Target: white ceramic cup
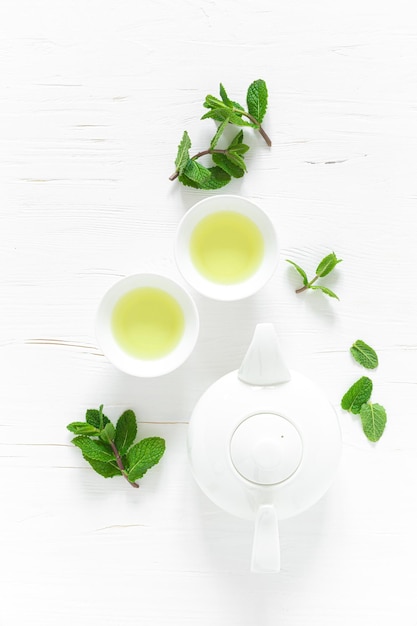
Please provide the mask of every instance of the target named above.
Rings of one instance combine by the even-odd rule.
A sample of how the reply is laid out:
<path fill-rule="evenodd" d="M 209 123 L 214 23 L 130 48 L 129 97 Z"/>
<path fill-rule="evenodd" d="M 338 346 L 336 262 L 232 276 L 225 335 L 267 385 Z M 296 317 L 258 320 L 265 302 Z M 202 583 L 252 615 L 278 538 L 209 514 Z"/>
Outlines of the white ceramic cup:
<path fill-rule="evenodd" d="M 139 377 L 156 377 L 171 372 L 180 366 L 190 355 L 196 343 L 199 331 L 199 318 L 197 308 L 191 296 L 184 290 L 182 286 L 170 278 L 157 274 L 142 273 L 128 276 L 115 283 L 105 294 L 99 306 L 96 319 L 96 334 L 98 342 L 104 354 L 112 364 L 120 370 L 131 375 Z M 142 358 L 128 353 L 117 340 L 112 326 L 113 314 L 116 306 L 123 296 L 135 290 L 147 287 L 159 289 L 175 299 L 181 310 L 184 318 L 183 331 L 176 345 L 168 353 L 156 358 Z"/>
<path fill-rule="evenodd" d="M 249 296 L 255 293 L 266 284 L 275 270 L 278 260 L 279 249 L 277 235 L 273 224 L 267 214 L 258 206 L 248 199 L 235 195 L 219 195 L 209 197 L 200 201 L 190 208 L 181 221 L 178 227 L 175 242 L 175 257 L 178 268 L 184 278 L 195 290 L 204 295 L 215 300 L 230 301 L 238 300 Z M 209 278 L 200 271 L 193 259 L 191 248 L 193 233 L 202 220 L 213 214 L 226 211 L 236 213 L 251 220 L 260 232 L 263 242 L 263 251 L 259 264 L 253 272 L 245 278 L 235 282 L 224 283 L 215 281 Z"/>

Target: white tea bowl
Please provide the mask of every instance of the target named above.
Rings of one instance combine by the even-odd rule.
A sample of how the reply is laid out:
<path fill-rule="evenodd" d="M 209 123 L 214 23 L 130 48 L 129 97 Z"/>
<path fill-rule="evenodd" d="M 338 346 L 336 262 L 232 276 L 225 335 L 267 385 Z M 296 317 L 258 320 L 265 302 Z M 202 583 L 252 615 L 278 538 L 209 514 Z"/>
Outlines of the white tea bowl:
<path fill-rule="evenodd" d="M 279 249 L 277 235 L 273 224 L 266 212 L 253 202 L 243 197 L 235 195 L 217 195 L 201 200 L 188 210 L 178 226 L 175 242 L 175 257 L 178 268 L 187 283 L 202 295 L 221 301 L 232 301 L 245 298 L 255 293 L 266 284 L 275 270 L 278 260 Z M 220 278 L 205 271 L 204 262 L 215 263 L 220 272 Z M 254 249 L 254 242 L 258 242 L 258 259 L 252 267 L 248 266 Z M 242 275 L 230 276 L 229 258 L 238 269 L 243 268 Z M 202 250 L 200 257 L 196 256 L 195 243 L 197 237 Z M 224 280 L 221 276 L 222 266 L 225 273 Z M 245 264 L 250 268 L 245 275 Z M 204 232 L 205 225 L 210 224 Z"/>
<path fill-rule="evenodd" d="M 193 350 L 199 333 L 199 318 L 197 308 L 192 298 L 180 284 L 168 277 L 159 274 L 141 273 L 128 276 L 115 283 L 105 294 L 100 303 L 96 318 L 96 334 L 98 342 L 104 354 L 112 364 L 120 370 L 133 376 L 149 378 L 164 375 L 176 369 L 186 360 Z M 164 302 L 175 308 L 176 314 L 181 322 L 181 327 L 178 333 L 178 339 L 164 352 L 155 356 L 139 356 L 130 350 L 129 337 L 135 340 L 135 333 L 140 332 L 142 337 L 157 337 L 159 333 L 170 331 L 169 325 L 173 321 L 164 317 Z M 128 316 L 124 321 L 125 326 L 130 324 L 131 327 L 118 329 L 127 332 L 124 345 L 120 339 L 115 322 L 117 308 L 126 296 L 140 290 L 148 288 L 155 291 L 162 296 L 158 309 L 145 315 L 137 304 L 128 310 Z M 167 317 L 170 310 L 167 305 Z M 164 325 L 168 324 L 168 330 Z"/>

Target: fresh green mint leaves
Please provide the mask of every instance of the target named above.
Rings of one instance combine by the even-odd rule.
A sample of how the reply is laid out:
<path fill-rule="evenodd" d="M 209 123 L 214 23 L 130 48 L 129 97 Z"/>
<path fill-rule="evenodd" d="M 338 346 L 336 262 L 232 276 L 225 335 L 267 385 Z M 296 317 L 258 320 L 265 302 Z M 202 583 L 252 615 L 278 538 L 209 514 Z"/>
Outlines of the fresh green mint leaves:
<path fill-rule="evenodd" d="M 345 410 L 360 416 L 363 430 L 366 436 L 370 441 L 375 442 L 380 439 L 385 429 L 387 418 L 385 409 L 381 405 L 372 403 L 370 401 L 373 388 L 373 383 L 368 377 L 363 376 L 352 385 L 344 395 L 341 401 L 341 407 Z M 373 369 L 377 367 L 378 363 L 378 358 L 376 352 L 362 340 L 357 340 L 350 349 L 351 354 L 359 364 L 368 369 Z"/>
<path fill-rule="evenodd" d="M 137 433 L 137 423 L 135 413 L 131 410 L 126 410 L 119 418 L 115 427 L 103 413 L 103 404 L 97 409 L 87 409 L 85 422 L 72 422 L 66 428 L 77 436 L 72 441 L 81 451 L 85 459 L 97 473 L 106 478 L 121 475 L 127 480 L 132 487 L 138 488 L 139 486 L 136 481 L 144 475 L 146 471 L 159 462 L 165 451 L 165 440 L 159 437 L 152 437 L 146 438 L 134 444 Z"/>
<path fill-rule="evenodd" d="M 286 259 L 286 261 L 292 265 L 300 275 L 303 282 L 303 286 L 296 290 L 296 293 L 300 293 L 309 289 L 321 291 L 330 297 L 339 299 L 337 295 L 330 289 L 320 284 L 316 286 L 314 283 L 320 278 L 327 276 L 342 260 L 337 258 L 334 252 L 332 252 L 321 260 L 316 269 L 315 276 L 310 281 L 308 278 L 305 270 L 298 265 L 293 261 Z"/>
<path fill-rule="evenodd" d="M 373 385 L 372 381 L 367 377 L 362 377 L 352 385 L 342 398 L 341 405 L 343 409 L 354 414 L 359 414 L 362 406 L 365 403 L 370 399 L 372 393 Z"/>
<path fill-rule="evenodd" d="M 368 439 L 373 442 L 377 442 L 383 434 L 387 420 L 386 411 L 381 405 L 368 402 L 362 406 L 360 414 L 363 430 Z"/>
<path fill-rule="evenodd" d="M 378 365 L 378 357 L 374 349 L 361 340 L 358 340 L 351 346 L 350 351 L 353 357 L 359 364 L 368 369 L 375 369 Z"/>
<path fill-rule="evenodd" d="M 247 170 L 244 155 L 249 150 L 249 146 L 243 142 L 243 132 L 241 128 L 229 144 L 225 147 L 219 149 L 218 144 L 226 127 L 230 124 L 239 127 L 251 127 L 259 132 L 269 147 L 272 143 L 261 124 L 266 113 L 268 101 L 268 91 L 264 80 L 258 79 L 249 86 L 246 97 L 247 111 L 243 106 L 229 98 L 223 85 L 220 83 L 220 99 L 211 95 L 207 95 L 203 105 L 208 111 L 201 119 L 210 118 L 220 122 L 208 148 L 192 156 L 190 155 L 191 141 L 187 131 L 184 132 L 178 148 L 175 164 L 176 170 L 170 177 L 170 181 L 178 178 L 183 185 L 199 189 L 218 189 L 228 184 L 233 177 L 241 178 Z M 198 159 L 209 154 L 214 166 L 207 167 L 198 162 Z"/>

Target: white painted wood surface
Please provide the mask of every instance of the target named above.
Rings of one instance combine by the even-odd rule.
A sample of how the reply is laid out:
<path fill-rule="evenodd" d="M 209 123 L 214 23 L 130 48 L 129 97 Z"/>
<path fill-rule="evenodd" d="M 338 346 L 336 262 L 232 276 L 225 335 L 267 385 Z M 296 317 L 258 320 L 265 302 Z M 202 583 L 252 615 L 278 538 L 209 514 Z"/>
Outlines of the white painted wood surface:
<path fill-rule="evenodd" d="M 0 195 L 0 355 L 1 362 L 0 461 L 1 527 L 0 626 L 198 625 L 203 626 L 369 626 L 417 626 L 415 582 L 417 507 L 417 383 L 416 279 L 417 28 L 414 1 L 310 1 L 118 0 L 4 0 L 0 7 Z M 357 419 L 339 411 L 345 450 L 337 480 L 324 499 L 307 513 L 281 524 L 283 572 L 275 576 L 254 576 L 248 572 L 252 527 L 215 508 L 199 491 L 189 472 L 185 444 L 187 422 L 196 399 L 215 379 L 239 365 L 257 321 L 275 322 L 290 365 L 317 381 L 337 407 L 346 388 L 363 373 L 347 353 L 352 342 L 360 337 L 378 349 L 381 365 L 374 374 L 374 399 L 387 407 L 388 427 L 377 446 L 366 441 Z M 271 151 L 255 136 L 246 177 L 223 190 L 252 198 L 268 211 L 278 230 L 282 249 L 280 268 L 261 293 L 242 303 L 220 304 L 196 297 L 202 321 L 201 337 L 194 355 L 176 373 L 150 381 L 135 380 L 114 370 L 96 347 L 93 329 L 95 311 L 102 293 L 119 277 L 140 270 L 155 270 L 179 277 L 173 261 L 173 238 L 177 223 L 188 207 L 207 194 L 168 182 L 179 137 L 187 127 L 197 151 L 205 147 L 214 123 L 199 121 L 204 95 L 216 92 L 221 80 L 236 100 L 243 99 L 248 83 L 262 76 L 270 88 L 270 107 L 264 125 L 274 141 Z M 120 479 L 106 480 L 93 473 L 72 446 L 65 426 L 102 402 L 113 419 L 129 406 L 139 413 L 142 435 L 159 434 L 168 440 L 164 460 L 144 478 L 139 492 Z M 317 293 L 295 295 L 296 275 L 283 259 L 290 257 L 312 271 L 320 257 L 333 249 L 344 261 L 326 283 L 340 294 L 340 304 Z"/>

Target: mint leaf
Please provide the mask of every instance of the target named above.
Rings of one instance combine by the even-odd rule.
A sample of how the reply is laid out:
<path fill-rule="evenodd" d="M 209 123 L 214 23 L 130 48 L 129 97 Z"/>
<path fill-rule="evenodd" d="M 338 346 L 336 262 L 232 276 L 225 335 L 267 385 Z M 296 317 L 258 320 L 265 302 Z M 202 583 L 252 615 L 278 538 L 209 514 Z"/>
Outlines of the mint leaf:
<path fill-rule="evenodd" d="M 378 365 L 378 357 L 374 349 L 361 340 L 358 340 L 351 346 L 350 351 L 353 357 L 359 364 L 368 369 L 375 369 Z"/>
<path fill-rule="evenodd" d="M 230 175 L 228 180 L 232 176 L 238 178 L 242 177 L 244 175 L 244 171 L 241 167 L 237 165 L 230 159 L 224 154 L 213 154 L 212 158 L 215 164 L 219 166 L 219 167 Z"/>
<path fill-rule="evenodd" d="M 340 258 L 339 261 L 333 251 L 332 253 L 323 258 L 319 264 L 316 270 L 316 275 L 319 277 L 323 277 L 327 275 L 334 269 L 336 265 L 342 261 Z"/>
<path fill-rule="evenodd" d="M 268 97 L 268 93 L 265 81 L 261 79 L 257 79 L 249 87 L 247 93 L 247 104 L 249 113 L 261 124 L 267 109 Z"/>
<path fill-rule="evenodd" d="M 352 385 L 342 398 L 341 405 L 344 410 L 349 411 L 354 414 L 359 414 L 361 410 L 362 405 L 369 401 L 371 396 L 373 385 L 372 381 L 367 377 L 362 377 Z"/>
<path fill-rule="evenodd" d="M 191 141 L 187 131 L 184 131 L 181 141 L 178 147 L 177 155 L 175 161 L 176 170 L 181 174 L 189 159 L 189 151 L 191 147 Z"/>
<path fill-rule="evenodd" d="M 205 167 L 193 159 L 189 159 L 183 171 L 184 175 L 191 180 L 200 185 L 210 178 L 210 171 Z"/>
<path fill-rule="evenodd" d="M 232 140 L 229 145 L 227 149 L 230 150 L 234 147 L 237 146 L 241 145 L 243 141 L 243 132 L 244 131 L 240 130 L 238 132 Z"/>
<path fill-rule="evenodd" d="M 137 434 L 137 426 L 135 413 L 131 410 L 126 410 L 120 417 L 117 422 L 116 427 L 114 442 L 121 456 L 125 454 L 135 439 Z"/>
<path fill-rule="evenodd" d="M 232 146 L 227 148 L 227 152 L 229 153 L 244 154 L 249 150 L 249 146 L 245 144 L 240 144 L 242 145 Z"/>
<path fill-rule="evenodd" d="M 239 154 L 231 152 L 228 152 L 226 156 L 232 163 L 241 169 L 245 172 L 247 171 L 246 164 L 243 158 Z"/>
<path fill-rule="evenodd" d="M 229 118 L 225 118 L 220 124 L 218 127 L 216 132 L 211 141 L 210 146 L 211 149 L 214 149 L 217 144 L 219 139 L 223 133 L 223 132 L 225 128 L 229 122 Z"/>
<path fill-rule="evenodd" d="M 103 442 L 99 440 L 93 440 L 86 436 L 81 435 L 72 439 L 72 443 L 81 449 L 82 453 L 86 456 L 91 459 L 96 460 L 107 462 L 114 460 L 114 455 L 110 447 Z"/>
<path fill-rule="evenodd" d="M 294 262 L 288 259 L 286 259 L 287 262 L 294 266 L 294 267 L 301 276 L 303 281 L 304 286 L 307 286 L 308 284 L 308 278 L 305 271 L 298 265 Z"/>
<path fill-rule="evenodd" d="M 331 290 L 328 288 L 324 286 L 320 285 L 313 285 L 309 287 L 313 290 L 319 290 L 331 297 L 339 300 L 338 296 Z"/>
<path fill-rule="evenodd" d="M 365 434 L 370 441 L 375 442 L 379 440 L 383 433 L 386 425 L 387 418 L 385 408 L 378 404 L 367 403 L 369 404 L 363 404 L 360 411 L 360 414 L 363 430 Z"/>
<path fill-rule="evenodd" d="M 220 95 L 223 102 L 229 107 L 233 106 L 233 105 L 232 101 L 228 98 L 226 91 L 221 82 L 220 84 Z"/>
<path fill-rule="evenodd" d="M 204 189 L 217 189 L 221 188 L 227 184 L 231 179 L 230 175 L 221 168 L 216 166 L 208 168 L 210 172 L 210 179 L 204 183 Z"/>
<path fill-rule="evenodd" d="M 165 450 L 165 440 L 159 437 L 150 437 L 142 440 L 137 444 L 131 447 L 126 456 L 128 477 L 129 481 L 134 481 L 142 477 L 146 472 L 146 471 L 159 462 Z"/>
<path fill-rule="evenodd" d="M 197 189 L 202 189 L 201 185 L 195 182 L 189 178 L 183 173 L 178 178 L 181 183 L 185 186 L 191 187 Z"/>
<path fill-rule="evenodd" d="M 100 433 L 100 437 L 104 442 L 109 443 L 114 440 L 115 433 L 115 429 L 112 423 L 110 422 L 109 422 Z"/>
<path fill-rule="evenodd" d="M 111 421 L 102 413 L 102 404 L 100 410 L 94 409 L 88 409 L 86 412 L 86 422 L 100 430 L 107 424 Z"/>
<path fill-rule="evenodd" d="M 94 459 L 88 457 L 83 454 L 84 459 L 86 460 L 97 473 L 106 478 L 114 477 L 114 476 L 122 474 L 115 461 L 113 462 L 105 462 Z"/>
<path fill-rule="evenodd" d="M 230 107 L 229 105 L 225 104 L 225 102 L 211 95 L 207 95 L 204 103 L 203 104 L 204 107 L 210 109 L 229 109 Z"/>
<path fill-rule="evenodd" d="M 214 108 L 209 111 L 203 115 L 200 119 L 202 120 L 207 119 L 213 119 L 221 122 L 227 119 L 229 122 L 230 118 L 230 110 L 222 108 Z"/>
<path fill-rule="evenodd" d="M 185 185 L 198 189 L 205 189 L 209 190 L 214 189 L 218 189 L 226 185 L 231 180 L 231 176 L 221 168 L 216 166 L 214 167 L 206 168 L 209 173 L 209 178 L 203 181 L 197 182 L 194 181 L 183 173 L 179 178 L 180 182 Z"/>
<path fill-rule="evenodd" d="M 234 152 L 237 154 L 242 154 L 246 153 L 249 149 L 249 145 L 243 144 L 243 132 L 241 129 L 237 134 L 232 140 L 227 148 L 227 153 Z"/>
<path fill-rule="evenodd" d="M 67 425 L 67 429 L 71 432 L 77 435 L 98 435 L 100 431 L 95 427 L 85 422 L 74 422 Z"/>

